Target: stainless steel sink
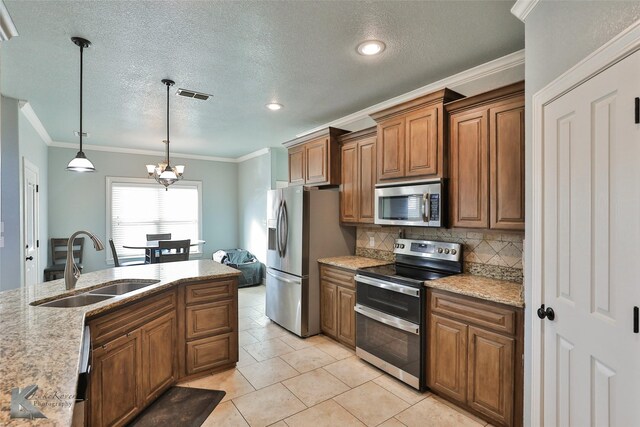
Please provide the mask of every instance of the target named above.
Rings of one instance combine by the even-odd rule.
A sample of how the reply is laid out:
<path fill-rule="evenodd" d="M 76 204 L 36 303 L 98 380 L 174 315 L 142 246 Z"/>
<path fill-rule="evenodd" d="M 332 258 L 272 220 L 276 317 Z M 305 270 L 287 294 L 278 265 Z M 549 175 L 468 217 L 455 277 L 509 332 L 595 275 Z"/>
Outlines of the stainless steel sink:
<path fill-rule="evenodd" d="M 121 295 L 150 286 L 159 282 L 159 280 L 146 280 L 144 281 L 128 282 L 124 282 L 116 283 L 90 291 L 89 294 L 98 295 L 109 295 L 114 296 Z"/>
<path fill-rule="evenodd" d="M 115 297 L 112 295 L 92 295 L 87 293 L 72 296 L 55 300 L 45 303 L 38 305 L 44 307 L 63 307 L 67 308 L 84 306 L 92 304 L 106 300 Z"/>

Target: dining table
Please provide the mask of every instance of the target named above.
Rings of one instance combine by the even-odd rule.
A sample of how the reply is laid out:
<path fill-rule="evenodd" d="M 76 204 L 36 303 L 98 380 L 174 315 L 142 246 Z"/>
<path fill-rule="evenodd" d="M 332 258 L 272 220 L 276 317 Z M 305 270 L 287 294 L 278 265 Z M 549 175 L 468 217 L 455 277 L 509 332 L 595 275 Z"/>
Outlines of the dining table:
<path fill-rule="evenodd" d="M 144 249 L 146 254 L 145 263 L 158 263 L 159 261 L 158 251 L 159 245 L 160 240 L 151 240 L 144 243 L 145 244 L 123 245 L 123 248 L 132 249 Z M 202 240 L 191 240 L 190 247 L 206 244 L 206 241 Z"/>

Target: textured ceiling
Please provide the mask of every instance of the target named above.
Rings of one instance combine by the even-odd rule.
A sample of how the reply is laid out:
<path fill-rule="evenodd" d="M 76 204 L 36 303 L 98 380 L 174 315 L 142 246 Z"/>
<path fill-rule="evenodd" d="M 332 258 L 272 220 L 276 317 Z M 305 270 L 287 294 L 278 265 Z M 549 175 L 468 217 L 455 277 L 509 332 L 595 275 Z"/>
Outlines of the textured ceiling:
<path fill-rule="evenodd" d="M 68 39 L 73 35 L 88 38 L 94 45 L 85 51 L 85 130 L 91 134 L 86 144 L 143 149 L 162 150 L 165 130 L 165 88 L 159 81 L 166 77 L 176 81 L 176 86 L 214 94 L 208 102 L 172 96 L 171 129 L 172 152 L 236 158 L 264 147 L 277 146 L 303 131 L 464 70 L 524 48 L 524 25 L 509 13 L 514 1 L 397 1 L 363 2 L 359 1 L 199 2 L 141 2 L 4 1 L 21 35 L 1 46 L 1 87 L 3 95 L 28 100 L 54 141 L 77 142 L 78 116 L 79 49 Z M 388 48 L 379 57 L 361 57 L 354 50 L 359 41 L 371 38 L 383 40 Z M 272 100 L 284 104 L 284 110 L 273 113 L 263 106 Z"/>

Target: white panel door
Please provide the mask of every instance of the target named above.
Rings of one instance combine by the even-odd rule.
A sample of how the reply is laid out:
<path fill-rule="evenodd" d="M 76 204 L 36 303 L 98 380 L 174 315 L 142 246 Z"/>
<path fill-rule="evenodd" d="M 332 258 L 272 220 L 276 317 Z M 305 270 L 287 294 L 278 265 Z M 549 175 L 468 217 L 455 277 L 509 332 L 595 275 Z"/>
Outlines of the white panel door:
<path fill-rule="evenodd" d="M 23 237 L 24 249 L 24 279 L 25 285 L 33 285 L 39 282 L 38 271 L 39 270 L 38 243 L 39 238 L 38 233 L 38 169 L 24 158 L 23 169 Z"/>
<path fill-rule="evenodd" d="M 640 96 L 640 52 L 636 52 L 544 107 L 544 135 L 542 283 L 544 304 L 555 311 L 555 320 L 543 319 L 543 409 L 545 426 L 640 426 L 640 335 L 633 332 L 633 310 L 640 302 L 640 128 L 634 119 L 634 98 Z"/>

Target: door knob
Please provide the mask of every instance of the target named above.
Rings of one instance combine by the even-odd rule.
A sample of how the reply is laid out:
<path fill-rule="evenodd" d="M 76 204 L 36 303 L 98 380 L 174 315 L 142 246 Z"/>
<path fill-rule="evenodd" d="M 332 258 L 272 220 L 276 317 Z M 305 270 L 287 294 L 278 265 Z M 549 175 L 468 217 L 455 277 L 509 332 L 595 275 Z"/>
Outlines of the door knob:
<path fill-rule="evenodd" d="M 555 320 L 555 313 L 553 309 L 554 308 L 548 307 L 545 309 L 545 305 L 543 303 L 540 308 L 537 310 L 537 314 L 540 319 L 544 319 L 545 317 L 551 321 Z"/>
<path fill-rule="evenodd" d="M 26 257 L 26 260 L 30 261 L 33 260 L 33 256 L 28 256 L 30 257 Z"/>

